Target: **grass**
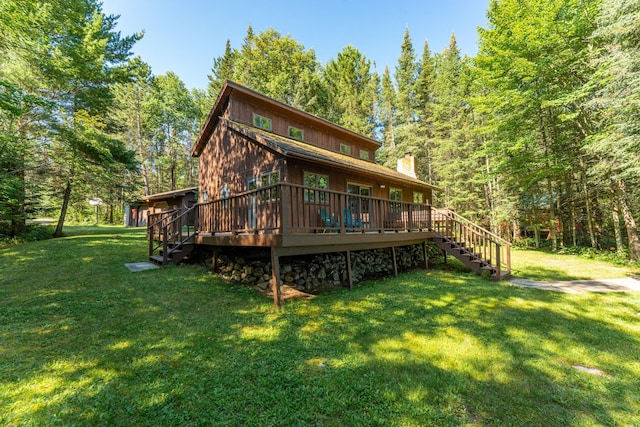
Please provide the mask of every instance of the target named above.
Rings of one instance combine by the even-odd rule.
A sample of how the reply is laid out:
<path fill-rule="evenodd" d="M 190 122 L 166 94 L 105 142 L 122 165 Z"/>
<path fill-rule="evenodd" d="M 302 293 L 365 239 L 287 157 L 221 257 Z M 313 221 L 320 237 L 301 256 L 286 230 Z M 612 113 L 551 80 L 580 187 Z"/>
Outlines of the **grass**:
<path fill-rule="evenodd" d="M 0 425 L 284 425 L 289 426 L 400 425 L 639 425 L 640 413 L 640 293 L 561 294 L 485 281 L 473 274 L 437 271 L 414 271 L 393 279 L 368 282 L 349 290 L 338 290 L 309 300 L 285 302 L 282 310 L 275 313 L 272 302 L 244 288 L 226 284 L 199 267 L 180 266 L 131 274 L 122 264 L 146 259 L 144 231 L 101 228 L 75 228 L 67 238 L 11 246 L 0 251 Z M 536 269 L 536 252 L 514 252 L 514 264 L 522 275 L 544 267 L 551 278 L 573 276 L 565 268 L 572 256 L 556 267 L 541 261 Z M 601 369 L 606 375 L 594 375 L 574 369 L 575 365 Z"/>
<path fill-rule="evenodd" d="M 543 281 L 566 280 L 601 279 L 622 278 L 634 275 L 640 275 L 640 264 L 629 264 L 625 266 L 617 265 L 601 260 L 579 256 L 527 249 L 514 249 L 512 251 L 512 268 L 514 276 Z"/>

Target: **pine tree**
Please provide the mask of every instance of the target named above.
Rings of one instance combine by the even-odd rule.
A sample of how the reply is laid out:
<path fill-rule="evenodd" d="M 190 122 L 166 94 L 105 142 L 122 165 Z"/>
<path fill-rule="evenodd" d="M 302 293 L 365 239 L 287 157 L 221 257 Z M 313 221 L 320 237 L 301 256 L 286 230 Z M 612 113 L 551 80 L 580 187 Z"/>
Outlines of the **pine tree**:
<path fill-rule="evenodd" d="M 237 55 L 237 51 L 233 50 L 229 39 L 227 39 L 223 56 L 214 58 L 214 63 L 210 73 L 207 77 L 209 81 L 207 89 L 207 94 L 211 101 L 214 102 L 220 91 L 225 80 L 233 78 L 235 70 L 235 63 Z"/>
<path fill-rule="evenodd" d="M 371 72 L 371 64 L 361 52 L 349 44 L 338 55 L 337 59 L 333 59 L 328 62 L 324 71 L 324 81 L 330 94 L 329 105 L 331 109 L 328 113 L 328 119 L 334 122 L 366 136 L 373 137 L 376 128 L 375 107 L 378 96 L 378 79 L 376 74 Z"/>
<path fill-rule="evenodd" d="M 397 90 L 396 99 L 396 105 L 394 121 L 395 135 L 395 152 L 391 153 L 387 162 L 388 166 L 393 167 L 396 159 L 402 156 L 407 152 L 416 153 L 420 148 L 423 145 L 419 135 L 419 129 L 418 100 L 416 94 L 416 83 L 418 76 L 419 68 L 408 28 L 406 28 L 403 38 L 403 42 L 401 46 L 401 52 L 395 72 L 395 81 Z"/>
<path fill-rule="evenodd" d="M 435 98 L 434 91 L 434 84 L 436 76 L 435 61 L 432 55 L 427 41 L 425 41 L 417 79 L 415 83 L 416 109 L 419 125 L 417 130 L 419 141 L 417 154 L 421 160 L 418 164 L 419 170 L 419 175 L 423 177 L 428 183 L 433 183 L 432 162 L 432 148 L 434 133 L 433 128 L 434 117 L 433 106 Z"/>

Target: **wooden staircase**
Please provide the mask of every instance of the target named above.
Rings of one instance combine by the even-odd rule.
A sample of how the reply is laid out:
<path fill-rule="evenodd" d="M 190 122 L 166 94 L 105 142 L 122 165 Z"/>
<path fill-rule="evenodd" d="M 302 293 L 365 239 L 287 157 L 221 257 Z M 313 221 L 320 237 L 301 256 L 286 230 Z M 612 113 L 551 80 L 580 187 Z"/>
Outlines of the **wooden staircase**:
<path fill-rule="evenodd" d="M 149 260 L 159 265 L 166 265 L 170 262 L 176 265 L 187 258 L 193 250 L 195 246 L 194 242 L 197 234 L 194 217 L 197 211 L 195 206 L 183 212 L 175 210 L 149 215 L 148 237 L 149 239 Z"/>
<path fill-rule="evenodd" d="M 474 271 L 485 277 L 490 277 L 495 280 L 501 280 L 508 279 L 511 274 L 510 243 L 496 235 L 464 218 L 449 209 L 433 209 L 432 214 L 432 230 L 439 234 L 432 241 L 447 254 L 452 255 Z"/>

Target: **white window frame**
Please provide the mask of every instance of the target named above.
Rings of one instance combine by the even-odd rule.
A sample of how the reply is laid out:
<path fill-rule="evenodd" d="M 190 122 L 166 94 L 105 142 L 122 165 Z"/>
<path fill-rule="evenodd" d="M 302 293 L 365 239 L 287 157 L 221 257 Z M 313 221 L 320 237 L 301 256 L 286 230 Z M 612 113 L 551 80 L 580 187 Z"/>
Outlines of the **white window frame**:
<path fill-rule="evenodd" d="M 302 129 L 297 128 L 293 126 L 288 126 L 288 136 L 293 139 L 301 141 L 304 141 L 304 130 Z M 292 130 L 300 132 L 300 138 L 298 138 L 292 135 Z"/>
<path fill-rule="evenodd" d="M 346 155 L 351 155 L 352 150 L 350 145 L 340 143 L 340 153 Z"/>
<path fill-rule="evenodd" d="M 329 190 L 329 176 L 327 175 L 314 172 L 303 171 L 303 182 L 305 187 L 317 188 L 319 190 Z M 304 193 L 304 201 L 310 203 L 321 203 L 325 204 L 329 202 L 329 194 L 321 191 L 313 191 L 305 188 Z M 314 186 L 307 186 L 307 176 L 315 176 L 316 178 Z M 319 187 L 318 185 L 321 178 L 325 178 L 326 187 Z M 315 194 L 318 193 L 318 200 L 315 200 Z"/>
<path fill-rule="evenodd" d="M 253 113 L 253 125 L 258 128 L 269 131 L 272 131 L 273 128 L 272 119 L 269 118 L 258 114 L 257 113 Z M 261 127 L 262 121 L 265 121 L 269 123 L 268 127 L 262 126 Z"/>

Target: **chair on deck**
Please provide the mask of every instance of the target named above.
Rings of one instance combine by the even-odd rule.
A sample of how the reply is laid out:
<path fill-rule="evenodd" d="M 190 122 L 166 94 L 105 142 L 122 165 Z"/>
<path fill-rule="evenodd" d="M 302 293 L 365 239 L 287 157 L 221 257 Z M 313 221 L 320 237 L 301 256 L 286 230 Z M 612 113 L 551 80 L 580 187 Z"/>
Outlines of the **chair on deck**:
<path fill-rule="evenodd" d="M 324 227 L 329 228 L 335 228 L 339 227 L 339 223 L 337 219 L 332 215 L 328 214 L 328 213 L 324 207 L 323 207 L 318 210 L 323 228 Z"/>
<path fill-rule="evenodd" d="M 363 228 L 363 223 L 361 219 L 359 218 L 354 218 L 352 211 L 348 208 L 346 208 L 343 213 L 345 228 L 350 229 L 359 228 Z"/>

